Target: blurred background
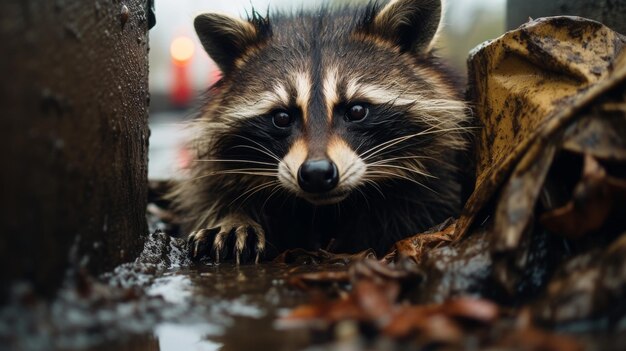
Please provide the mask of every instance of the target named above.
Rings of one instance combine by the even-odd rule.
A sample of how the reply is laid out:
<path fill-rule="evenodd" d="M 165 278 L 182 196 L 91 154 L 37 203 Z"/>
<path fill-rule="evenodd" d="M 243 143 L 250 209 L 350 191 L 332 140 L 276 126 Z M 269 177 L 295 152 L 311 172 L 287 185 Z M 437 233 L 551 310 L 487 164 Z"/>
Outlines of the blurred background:
<path fill-rule="evenodd" d="M 269 7 L 270 11 L 275 9 L 288 10 L 313 7 L 323 4 L 335 4 L 360 2 L 352 0 L 192 0 L 160 1 L 155 2 L 157 24 L 150 32 L 150 77 L 151 109 L 150 113 L 151 127 L 149 177 L 153 179 L 171 178 L 183 159 L 180 154 L 184 150 L 181 145 L 185 137 L 179 122 L 185 119 L 193 117 L 198 108 L 200 98 L 207 87 L 218 79 L 219 73 L 215 65 L 204 51 L 195 34 L 193 27 L 193 20 L 197 14 L 208 12 L 219 12 L 241 17 L 245 17 L 252 7 L 263 13 Z M 446 0 L 443 31 L 439 43 L 439 52 L 452 65 L 462 73 L 466 70 L 465 64 L 468 53 L 472 48 L 486 40 L 495 38 L 504 32 L 506 0 Z"/>

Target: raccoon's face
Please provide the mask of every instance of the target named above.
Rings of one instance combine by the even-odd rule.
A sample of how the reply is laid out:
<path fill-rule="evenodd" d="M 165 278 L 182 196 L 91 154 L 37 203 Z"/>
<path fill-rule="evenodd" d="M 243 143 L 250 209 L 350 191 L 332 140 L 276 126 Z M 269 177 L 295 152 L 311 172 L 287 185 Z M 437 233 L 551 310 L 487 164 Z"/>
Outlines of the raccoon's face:
<path fill-rule="evenodd" d="M 207 51 L 224 72 L 224 79 L 216 86 L 218 98 L 210 115 L 214 125 L 215 147 L 219 159 L 232 161 L 242 182 L 264 176 L 271 179 L 254 183 L 258 189 L 281 188 L 314 204 L 330 204 L 342 201 L 357 189 L 391 180 L 407 181 L 426 188 L 431 176 L 427 167 L 433 160 L 444 164 L 447 160 L 435 160 L 444 150 L 463 147 L 459 124 L 465 120 L 465 107 L 430 60 L 430 45 L 439 23 L 441 5 L 439 0 L 395 0 L 381 8 L 375 4 L 362 9 L 345 8 L 332 11 L 325 9 L 292 17 L 278 15 L 270 20 L 255 13 L 248 22 L 213 14 L 200 15 L 195 22 L 196 29 Z"/>

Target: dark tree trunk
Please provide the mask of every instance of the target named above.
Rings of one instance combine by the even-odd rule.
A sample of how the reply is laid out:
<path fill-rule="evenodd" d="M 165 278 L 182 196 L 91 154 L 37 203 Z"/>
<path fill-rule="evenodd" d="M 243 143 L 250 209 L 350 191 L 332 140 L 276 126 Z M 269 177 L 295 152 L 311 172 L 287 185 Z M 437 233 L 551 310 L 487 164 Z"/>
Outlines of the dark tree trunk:
<path fill-rule="evenodd" d="M 508 0 L 507 7 L 507 28 L 512 29 L 516 28 L 527 21 L 529 17 L 534 18 L 559 15 L 572 15 L 584 17 L 598 21 L 603 23 L 612 29 L 622 34 L 626 34 L 626 0 Z"/>
<path fill-rule="evenodd" d="M 0 129 L 1 151 L 1 213 L 2 233 L 0 237 L 0 295 L 4 295 L 11 282 L 25 280 L 33 283 L 38 293 L 50 295 L 59 284 L 72 256 L 86 263 L 91 272 L 99 272 L 136 257 L 147 230 L 144 213 L 147 195 L 148 111 L 148 13 L 146 0 L 103 1 L 75 0 L 5 0 L 0 3 L 0 111 L 2 123 Z"/>

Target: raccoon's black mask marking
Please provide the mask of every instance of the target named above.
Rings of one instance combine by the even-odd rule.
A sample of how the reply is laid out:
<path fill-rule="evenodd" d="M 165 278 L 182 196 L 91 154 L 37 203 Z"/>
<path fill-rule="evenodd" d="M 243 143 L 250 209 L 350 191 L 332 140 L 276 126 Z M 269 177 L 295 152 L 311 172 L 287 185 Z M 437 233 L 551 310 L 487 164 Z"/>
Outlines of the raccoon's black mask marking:
<path fill-rule="evenodd" d="M 187 181 L 172 195 L 196 232 L 190 238 L 196 254 L 204 248 L 215 256 L 227 246 L 227 237 L 235 238 L 234 254 L 239 258 L 251 237 L 258 238 L 250 252 L 268 250 L 268 242 L 277 250 L 299 246 L 320 247 L 335 239 L 335 249 L 353 251 L 371 246 L 381 253 L 396 240 L 424 229 L 458 212 L 461 200 L 460 167 L 464 155 L 469 117 L 450 76 L 432 53 L 431 44 L 438 27 L 441 11 L 440 0 L 396 0 L 383 5 L 375 3 L 362 7 L 323 8 L 316 11 L 262 16 L 255 11 L 247 21 L 214 14 L 200 15 L 194 23 L 206 50 L 223 71 L 223 79 L 210 90 L 208 103 L 193 127 L 195 131 L 194 148 L 198 158 Z"/>

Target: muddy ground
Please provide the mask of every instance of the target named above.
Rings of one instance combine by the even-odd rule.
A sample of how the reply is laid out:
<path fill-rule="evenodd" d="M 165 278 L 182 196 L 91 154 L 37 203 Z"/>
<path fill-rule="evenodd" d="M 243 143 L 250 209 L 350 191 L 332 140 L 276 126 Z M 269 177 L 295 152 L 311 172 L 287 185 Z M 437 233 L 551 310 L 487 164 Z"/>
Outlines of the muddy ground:
<path fill-rule="evenodd" d="M 378 260 L 363 260 L 363 256 L 340 256 L 296 251 L 282 259 L 292 263 L 276 262 L 250 265 L 191 263 L 184 253 L 184 242 L 159 232 L 151 235 L 140 258 L 135 263 L 123 265 L 111 272 L 96 278 L 87 275 L 77 268 L 68 273 L 65 286 L 52 304 L 36 299 L 27 286 L 16 286 L 11 303 L 0 311 L 0 337 L 3 349 L 114 350 L 266 350 L 323 349 L 335 350 L 382 349 L 472 350 L 477 349 L 522 350 L 621 350 L 626 342 L 626 319 L 623 314 L 617 321 L 606 317 L 557 326 L 530 326 L 529 316 L 516 307 L 500 305 L 483 298 L 478 290 L 462 299 L 450 299 L 450 291 L 472 291 L 472 285 L 486 277 L 483 255 L 474 255 L 484 237 L 476 236 L 476 245 L 466 252 L 470 257 L 459 259 L 459 250 L 449 249 L 441 251 L 439 268 L 456 271 L 458 276 L 447 276 L 448 282 L 435 279 L 430 284 L 423 281 L 425 276 L 438 277 L 437 266 L 430 272 L 416 270 L 413 264 L 380 265 Z M 381 321 L 393 314 L 407 316 L 394 326 L 382 326 Z M 484 291 L 497 287 L 486 285 L 476 289 Z M 417 311 L 414 306 L 425 306 L 430 310 Z M 418 305 L 411 305 L 407 301 L 424 301 Z M 386 296 L 404 294 L 386 301 Z"/>

